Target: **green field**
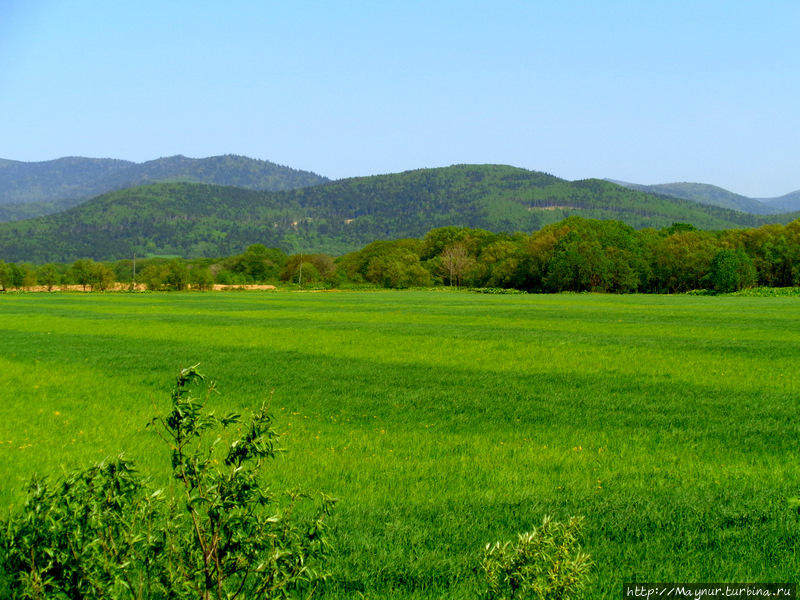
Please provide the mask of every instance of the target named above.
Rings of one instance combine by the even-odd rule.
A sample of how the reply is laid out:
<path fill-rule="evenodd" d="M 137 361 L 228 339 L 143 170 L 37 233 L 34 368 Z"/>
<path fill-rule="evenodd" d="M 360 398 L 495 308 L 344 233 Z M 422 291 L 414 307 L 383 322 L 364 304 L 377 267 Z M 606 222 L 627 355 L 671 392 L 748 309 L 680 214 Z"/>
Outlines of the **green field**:
<path fill-rule="evenodd" d="M 123 451 L 156 479 L 167 477 L 169 456 L 145 425 L 157 407 L 165 411 L 172 379 L 180 367 L 198 363 L 223 392 L 211 402 L 222 410 L 256 407 L 269 393 L 287 454 L 272 466 L 277 485 L 324 491 L 340 498 L 330 526 L 335 552 L 329 563 L 333 576 L 321 597 L 414 598 L 472 598 L 481 585 L 476 567 L 484 544 L 532 528 L 545 516 L 585 516 L 583 545 L 596 562 L 590 598 L 620 598 L 622 581 L 796 581 L 800 568 L 800 518 L 787 499 L 800 495 L 800 302 L 795 298 L 573 295 L 488 295 L 430 292 L 143 294 L 9 294 L 0 297 L 0 502 L 4 509 L 20 501 L 23 485 L 33 472 L 56 474 Z"/>

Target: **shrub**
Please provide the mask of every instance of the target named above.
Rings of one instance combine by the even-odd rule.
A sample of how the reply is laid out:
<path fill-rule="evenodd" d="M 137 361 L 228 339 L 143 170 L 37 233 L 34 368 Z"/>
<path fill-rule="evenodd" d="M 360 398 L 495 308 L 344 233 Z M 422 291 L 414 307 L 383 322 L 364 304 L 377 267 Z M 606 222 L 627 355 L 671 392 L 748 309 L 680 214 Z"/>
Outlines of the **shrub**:
<path fill-rule="evenodd" d="M 11 597 L 28 599 L 61 598 L 199 599 L 276 598 L 302 591 L 308 597 L 325 575 L 318 566 L 327 546 L 324 521 L 334 502 L 326 497 L 306 510 L 296 510 L 309 496 L 297 493 L 274 494 L 263 484 L 261 473 L 264 462 L 278 454 L 277 438 L 264 404 L 229 443 L 222 442 L 228 428 L 242 421 L 237 413 L 219 417 L 204 410 L 205 400 L 194 394 L 203 384 L 203 377 L 193 367 L 181 371 L 172 394 L 171 412 L 150 422 L 170 447 L 172 473 L 178 488 L 172 496 L 161 490 L 151 491 L 130 462 L 121 457 L 69 475 L 53 485 L 35 478 L 31 483 L 23 507 L 0 526 L 0 568 L 6 575 Z M 212 384 L 205 386 L 206 397 L 215 390 Z"/>
<path fill-rule="evenodd" d="M 578 541 L 581 519 L 573 516 L 567 523 L 556 522 L 545 516 L 540 527 L 519 535 L 516 545 L 511 542 L 487 544 L 481 565 L 485 574 L 487 585 L 486 599 L 495 600 L 527 599 L 546 600 L 570 600 L 578 597 L 587 585 L 591 567 L 590 556 L 581 551 Z"/>

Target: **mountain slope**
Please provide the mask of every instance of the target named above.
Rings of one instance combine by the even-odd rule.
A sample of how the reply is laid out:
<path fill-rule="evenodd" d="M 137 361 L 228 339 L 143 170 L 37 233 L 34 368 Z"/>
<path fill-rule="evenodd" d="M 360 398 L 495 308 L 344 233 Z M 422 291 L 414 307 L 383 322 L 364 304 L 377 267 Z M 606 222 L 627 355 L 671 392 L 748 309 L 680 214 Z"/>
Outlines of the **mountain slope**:
<path fill-rule="evenodd" d="M 6 160 L 0 161 L 0 205 L 35 202 L 49 202 L 71 198 L 87 198 L 109 190 L 101 182 L 117 173 L 136 165 L 130 161 L 76 157 L 66 157 L 42 162 L 25 162 Z"/>
<path fill-rule="evenodd" d="M 669 197 L 648 194 L 599 180 L 569 182 L 543 173 L 499 165 L 461 165 L 342 180 L 312 187 L 272 193 L 191 183 L 162 183 L 107 193 L 60 214 L 0 225 L 0 260 L 70 261 L 80 257 L 114 259 L 150 253 L 189 256 L 221 256 L 241 252 L 248 244 L 261 243 L 291 252 L 326 252 L 339 255 L 378 239 L 420 237 L 433 228 L 452 225 L 482 228 L 497 231 L 532 231 L 570 215 L 621 220 L 637 227 L 664 227 L 676 221 L 690 222 L 701 228 L 716 229 L 759 225 L 769 220 L 787 222 L 791 216 L 761 217 Z"/>
<path fill-rule="evenodd" d="M 72 157 L 37 163 L 0 160 L 0 210 L 0 220 L 11 220 L 46 214 L 77 205 L 91 197 L 111 191 L 154 182 L 185 181 L 234 186 L 250 189 L 277 191 L 320 184 L 329 180 L 313 173 L 293 169 L 269 162 L 231 155 L 194 159 L 178 155 L 141 163 L 109 159 L 99 159 Z"/>
<path fill-rule="evenodd" d="M 769 207 L 777 212 L 783 212 L 796 211 L 800 210 L 800 190 L 779 197 L 773 198 L 760 199 L 761 202 L 769 206 Z"/>
<path fill-rule="evenodd" d="M 607 181 L 633 189 L 650 193 L 661 194 L 707 204 L 755 214 L 777 214 L 796 211 L 800 210 L 800 190 L 776 198 L 752 198 L 740 195 L 710 184 L 692 183 L 687 182 L 650 185 L 644 185 L 608 179 Z"/>
<path fill-rule="evenodd" d="M 706 204 L 754 214 L 774 214 L 779 211 L 758 199 L 751 198 L 734 193 L 714 185 L 698 183 L 684 182 L 650 185 L 646 185 L 610 180 L 620 185 L 645 192 L 665 195 Z"/>

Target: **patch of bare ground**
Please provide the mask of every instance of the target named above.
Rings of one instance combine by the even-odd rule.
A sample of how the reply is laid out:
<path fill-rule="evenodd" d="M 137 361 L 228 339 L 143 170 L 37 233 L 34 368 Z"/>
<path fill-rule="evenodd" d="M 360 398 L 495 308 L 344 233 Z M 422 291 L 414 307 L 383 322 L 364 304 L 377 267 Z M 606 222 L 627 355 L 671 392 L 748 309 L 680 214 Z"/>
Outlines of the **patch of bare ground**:
<path fill-rule="evenodd" d="M 256 284 L 230 285 L 224 284 L 213 284 L 213 291 L 241 290 L 277 290 L 276 286 L 272 285 Z"/>
<path fill-rule="evenodd" d="M 550 206 L 533 206 L 526 208 L 530 211 L 539 210 L 572 210 L 576 209 L 576 207 L 564 205 L 552 205 Z"/>

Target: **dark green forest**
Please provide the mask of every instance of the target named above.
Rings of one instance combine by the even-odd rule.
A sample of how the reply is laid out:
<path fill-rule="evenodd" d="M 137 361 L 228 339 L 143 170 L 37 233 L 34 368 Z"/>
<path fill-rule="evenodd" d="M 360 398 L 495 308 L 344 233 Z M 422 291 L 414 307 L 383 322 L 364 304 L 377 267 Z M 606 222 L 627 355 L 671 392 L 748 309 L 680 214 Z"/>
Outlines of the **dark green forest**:
<path fill-rule="evenodd" d="M 0 258 L 9 262 L 69 262 L 82 258 L 111 261 L 137 256 L 167 255 L 192 258 L 236 255 L 255 243 L 277 248 L 286 253 L 323 253 L 340 256 L 374 241 L 424 237 L 430 229 L 454 226 L 501 232 L 530 232 L 572 216 L 621 221 L 634 228 L 662 228 L 681 221 L 702 229 L 716 230 L 791 222 L 798 214 L 768 216 L 747 214 L 670 197 L 645 193 L 601 180 L 566 181 L 547 174 L 499 165 L 459 165 L 451 167 L 348 179 L 282 192 L 266 192 L 190 183 L 162 183 L 111 192 L 58 214 L 0 225 Z"/>
<path fill-rule="evenodd" d="M 800 286 L 800 218 L 786 225 L 774 224 L 756 228 L 704 231 L 682 222 L 660 229 L 647 228 L 639 230 L 619 221 L 587 219 L 575 215 L 530 234 L 494 233 L 480 228 L 446 227 L 430 230 L 424 237 L 374 242 L 337 258 L 323 253 L 296 253 L 289 256 L 281 250 L 254 243 L 241 253 L 224 258 L 172 258 L 126 259 L 103 263 L 83 258 L 70 263 L 36 265 L 0 261 L 0 289 L 5 290 L 44 286 L 49 290 L 68 283 L 95 290 L 108 289 L 114 281 L 143 284 L 150 290 L 210 289 L 213 284 L 237 285 L 284 282 L 293 285 L 320 287 L 372 286 L 390 288 L 427 287 L 437 285 L 478 288 L 488 291 L 515 290 L 530 292 L 631 292 L 672 293 L 703 289 L 722 294 L 756 286 L 777 287 Z"/>

